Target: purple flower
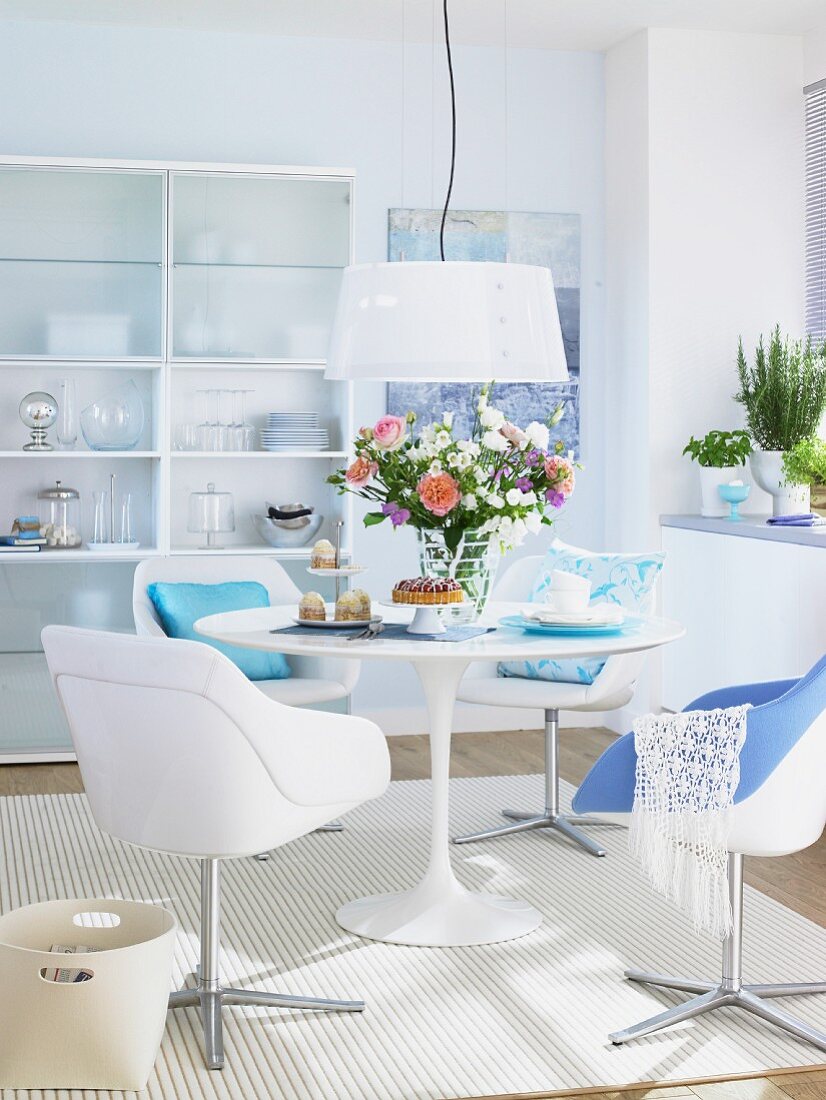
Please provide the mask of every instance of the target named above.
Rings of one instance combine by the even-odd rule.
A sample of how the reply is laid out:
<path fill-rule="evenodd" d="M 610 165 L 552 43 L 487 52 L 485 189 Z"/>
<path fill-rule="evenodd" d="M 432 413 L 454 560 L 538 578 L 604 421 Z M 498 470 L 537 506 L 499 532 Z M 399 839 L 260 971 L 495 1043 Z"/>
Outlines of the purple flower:
<path fill-rule="evenodd" d="M 381 510 L 384 516 L 392 516 L 399 511 L 399 505 L 392 502 L 386 502 L 381 505 Z"/>
<path fill-rule="evenodd" d="M 565 501 L 565 497 L 563 493 L 551 488 L 548 488 L 545 493 L 545 500 L 555 508 L 561 508 Z"/>
<path fill-rule="evenodd" d="M 533 485 L 530 479 L 524 476 L 516 479 L 515 486 L 521 491 L 527 493 L 533 489 Z"/>
<path fill-rule="evenodd" d="M 403 508 L 397 508 L 396 511 L 391 514 L 391 522 L 394 527 L 398 527 L 403 525 L 410 519 L 410 511 Z"/>
<path fill-rule="evenodd" d="M 541 456 L 539 451 L 535 450 L 532 450 L 525 453 L 524 458 L 524 462 L 526 466 L 531 467 L 537 465 L 540 461 Z"/>

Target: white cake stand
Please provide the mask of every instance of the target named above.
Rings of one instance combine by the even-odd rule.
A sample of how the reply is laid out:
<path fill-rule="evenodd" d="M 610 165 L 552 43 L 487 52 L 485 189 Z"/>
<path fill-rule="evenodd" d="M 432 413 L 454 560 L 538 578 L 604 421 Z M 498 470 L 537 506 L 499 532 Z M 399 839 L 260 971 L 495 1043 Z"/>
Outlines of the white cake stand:
<path fill-rule="evenodd" d="M 469 601 L 456 602 L 448 604 L 432 605 L 418 605 L 399 603 L 387 598 L 378 601 L 381 606 L 397 609 L 406 609 L 413 608 L 415 612 L 413 620 L 407 628 L 407 632 L 412 634 L 435 635 L 445 633 L 447 629 L 439 614 L 440 611 L 468 606 Z"/>

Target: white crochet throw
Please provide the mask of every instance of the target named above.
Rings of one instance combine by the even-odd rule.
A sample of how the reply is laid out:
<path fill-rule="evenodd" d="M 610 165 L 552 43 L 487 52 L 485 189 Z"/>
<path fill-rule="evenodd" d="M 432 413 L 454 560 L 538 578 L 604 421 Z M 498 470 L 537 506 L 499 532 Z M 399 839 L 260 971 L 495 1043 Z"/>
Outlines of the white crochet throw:
<path fill-rule="evenodd" d="M 633 722 L 637 763 L 634 802 L 629 839 L 630 852 L 639 860 L 655 891 L 667 897 L 689 916 L 695 928 L 722 939 L 733 929 L 727 881 L 727 846 L 733 800 L 740 778 L 739 755 L 746 736 L 746 705 L 729 708 L 664 715 L 647 715 Z"/>

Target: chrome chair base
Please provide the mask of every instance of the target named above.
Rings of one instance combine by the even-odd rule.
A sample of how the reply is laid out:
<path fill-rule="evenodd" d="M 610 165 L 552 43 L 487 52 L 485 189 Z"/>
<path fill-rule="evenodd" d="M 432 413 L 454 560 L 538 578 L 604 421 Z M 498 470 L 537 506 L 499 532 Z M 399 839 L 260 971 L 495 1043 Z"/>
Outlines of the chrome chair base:
<path fill-rule="evenodd" d="M 221 986 L 219 975 L 220 931 L 220 862 L 214 859 L 201 860 L 201 893 L 200 962 L 194 975 L 195 986 L 170 993 L 168 1004 L 169 1009 L 200 1007 L 204 1034 L 205 1062 L 210 1071 L 222 1069 L 224 1065 L 222 1006 L 237 1005 L 299 1010 L 361 1012 L 366 1008 L 363 1001 L 338 1000 L 296 996 Z"/>
<path fill-rule="evenodd" d="M 348 1001 L 292 996 L 253 990 L 218 987 L 213 988 L 200 981 L 196 988 L 186 989 L 171 993 L 168 1005 L 169 1009 L 200 1007 L 204 1036 L 205 1060 L 208 1069 L 215 1070 L 224 1068 L 222 1008 L 228 1005 L 261 1006 L 271 1008 L 308 1010 L 361 1012 L 365 1007 L 364 1001 Z"/>
<path fill-rule="evenodd" d="M 811 1043 L 822 1050 L 826 1050 L 826 1033 L 820 1032 L 782 1010 L 767 1003 L 767 999 L 816 993 L 826 993 L 826 983 L 811 983 L 732 986 L 645 973 L 629 969 L 625 975 L 629 980 L 668 989 L 697 993 L 691 1000 L 659 1014 L 641 1023 L 610 1035 L 610 1041 L 617 1046 L 630 1040 L 643 1037 L 670 1026 L 707 1013 L 719 1008 L 732 1006 L 744 1009 L 800 1039 Z"/>
<path fill-rule="evenodd" d="M 559 712 L 553 708 L 545 711 L 545 807 L 542 813 L 519 811 L 503 810 L 501 814 L 515 823 L 453 838 L 453 843 L 461 844 L 540 829 L 547 829 L 560 833 L 594 856 L 603 857 L 607 854 L 606 850 L 586 836 L 577 826 L 611 826 L 616 824 L 590 817 L 564 814 L 559 811 Z"/>
<path fill-rule="evenodd" d="M 502 811 L 503 816 L 511 820 L 513 824 L 496 827 L 477 833 L 454 838 L 453 843 L 460 844 L 507 835 L 540 829 L 548 829 L 555 830 L 580 846 L 594 856 L 601 857 L 607 855 L 606 850 L 590 838 L 577 827 L 581 825 L 611 825 L 612 823 L 585 816 L 553 814 L 546 810 L 542 815 L 524 811 L 506 810 Z"/>
<path fill-rule="evenodd" d="M 695 994 L 690 1000 L 633 1026 L 609 1035 L 610 1041 L 616 1045 L 652 1034 L 662 1029 L 724 1007 L 739 1007 L 820 1049 L 826 1051 L 826 1035 L 767 1002 L 774 998 L 826 993 L 826 982 L 804 983 L 747 984 L 742 983 L 743 886 L 743 854 L 730 853 L 728 859 L 728 885 L 733 921 L 732 931 L 723 942 L 721 981 L 717 983 L 682 977 L 674 977 L 632 969 L 625 971 L 625 977 L 630 981 Z"/>

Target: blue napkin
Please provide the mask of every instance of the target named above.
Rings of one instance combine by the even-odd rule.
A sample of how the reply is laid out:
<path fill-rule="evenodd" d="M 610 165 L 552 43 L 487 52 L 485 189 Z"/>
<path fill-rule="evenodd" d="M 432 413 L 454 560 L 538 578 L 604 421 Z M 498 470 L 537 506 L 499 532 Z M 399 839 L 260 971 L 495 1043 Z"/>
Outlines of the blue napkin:
<path fill-rule="evenodd" d="M 766 522 L 770 525 L 783 527 L 788 526 L 813 527 L 826 525 L 826 519 L 814 513 L 809 513 L 777 516 L 769 517 Z"/>
<path fill-rule="evenodd" d="M 402 639 L 410 641 L 462 642 L 495 630 L 495 627 L 461 626 L 448 627 L 445 632 L 437 635 L 429 634 L 412 634 L 408 632 L 406 624 L 383 624 L 383 630 L 375 637 L 386 640 L 395 640 Z M 338 638 L 349 637 L 361 632 L 363 628 L 341 627 L 322 629 L 296 625 L 289 627 L 271 630 L 270 634 L 278 634 L 321 637 L 330 636 Z"/>

